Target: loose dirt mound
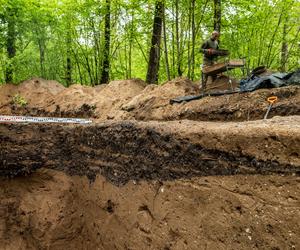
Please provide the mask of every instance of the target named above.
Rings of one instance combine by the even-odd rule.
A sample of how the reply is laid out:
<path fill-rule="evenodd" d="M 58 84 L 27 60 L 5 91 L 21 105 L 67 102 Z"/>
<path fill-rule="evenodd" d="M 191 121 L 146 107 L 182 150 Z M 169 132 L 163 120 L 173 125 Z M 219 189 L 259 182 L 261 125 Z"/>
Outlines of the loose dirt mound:
<path fill-rule="evenodd" d="M 69 88 L 66 89 L 57 95 L 47 100 L 45 108 L 46 112 L 51 114 L 60 112 L 60 116 L 65 115 L 69 116 L 76 113 L 75 111 L 82 109 L 82 107 L 89 107 L 92 112 L 91 116 L 95 116 L 99 119 L 103 120 L 111 118 L 120 108 L 122 104 L 141 92 L 145 87 L 145 83 L 141 80 L 135 79 L 137 80 L 133 80 L 119 81 L 114 81 L 107 85 L 102 85 L 95 87 L 89 87 L 78 85 L 73 85 Z"/>
<path fill-rule="evenodd" d="M 104 88 L 98 92 L 93 103 L 96 107 L 95 111 L 97 118 L 101 120 L 110 119 L 119 119 L 122 115 L 121 107 L 137 95 L 141 93 L 146 86 L 145 82 L 141 80 L 137 79 L 132 79 L 134 80 L 116 81 L 111 82 Z"/>
<path fill-rule="evenodd" d="M 95 98 L 96 93 L 96 89 L 91 87 L 82 86 L 82 85 L 75 84 L 67 88 L 62 91 L 56 95 L 48 98 L 40 108 L 44 111 L 45 115 L 57 116 L 68 117 L 93 117 L 95 108 L 92 104 Z"/>
<path fill-rule="evenodd" d="M 12 101 L 12 97 L 17 93 L 17 86 L 12 84 L 7 84 L 3 85 L 0 85 L 0 109 L 1 109 L 6 105 Z"/>
<path fill-rule="evenodd" d="M 52 81 L 46 81 L 39 79 L 34 79 L 24 82 L 20 86 L 6 85 L 2 86 L 0 90 L 1 103 L 0 108 L 0 114 L 20 114 L 42 116 L 91 117 L 100 121 L 113 119 L 118 120 L 125 120 L 130 119 L 150 121 L 151 120 L 179 120 L 184 119 L 208 121 L 242 121 L 262 119 L 266 111 L 268 104 L 266 101 L 267 97 L 274 95 L 278 96 L 279 100 L 273 107 L 270 113 L 269 117 L 277 116 L 300 115 L 300 86 L 292 86 L 275 89 L 263 89 L 249 93 L 235 94 L 216 97 L 208 97 L 186 103 L 170 105 L 170 99 L 181 96 L 194 95 L 199 93 L 199 87 L 186 78 L 179 78 L 161 85 L 147 85 L 141 80 L 137 79 L 122 81 L 114 81 L 106 85 L 98 86 L 93 88 L 79 85 L 73 85 L 69 88 L 64 88 L 57 83 Z M 28 104 L 23 106 L 11 102 L 15 94 L 19 94 Z"/>
<path fill-rule="evenodd" d="M 119 117 L 118 113 L 122 113 L 121 106 L 140 93 L 146 86 L 142 80 L 136 79 L 121 81 L 114 81 L 107 85 L 103 85 L 95 87 L 88 87 L 75 84 L 68 88 L 65 88 L 54 81 L 48 81 L 40 79 L 32 79 L 22 83 L 18 86 L 8 85 L 4 85 L 0 90 L 1 97 L 3 96 L 0 108 L 1 114 L 5 114 L 42 115 L 57 116 L 92 117 L 96 117 L 102 120 L 111 119 L 115 116 Z M 12 101 L 15 94 L 19 95 L 26 101 L 26 105 L 20 105 Z"/>
<path fill-rule="evenodd" d="M 29 105 L 35 107 L 40 107 L 44 106 L 47 99 L 58 94 L 64 90 L 65 88 L 59 83 L 55 81 L 50 80 L 46 80 L 39 78 L 35 78 L 28 80 L 21 83 L 18 87 L 18 93 L 23 97 L 24 97 L 27 102 L 31 104 Z"/>
<path fill-rule="evenodd" d="M 120 249 L 168 249 L 172 250 L 227 249 L 299 249 L 300 221 L 300 198 L 299 194 L 300 182 L 299 177 L 260 176 L 206 177 L 160 183 L 156 181 L 136 183 L 131 182 L 124 186 L 117 187 L 109 183 L 102 177 L 98 177 L 92 185 L 86 178 L 68 176 L 61 172 L 43 170 L 27 177 L 18 178 L 11 180 L 0 180 L 0 249 Z"/>
<path fill-rule="evenodd" d="M 0 87 L 0 114 L 26 114 L 32 110 L 38 110 L 42 111 L 46 104 L 48 99 L 56 95 L 61 92 L 65 89 L 62 85 L 55 81 L 40 79 L 42 78 L 33 78 L 23 82 L 18 85 L 7 84 Z"/>
<path fill-rule="evenodd" d="M 169 104 L 170 99 L 180 96 L 191 95 L 195 95 L 199 91 L 199 87 L 186 78 L 179 78 L 172 81 L 168 82 L 161 86 L 155 85 L 150 85 L 145 88 L 140 94 L 134 97 L 131 101 L 126 104 L 122 106 L 122 110 L 129 112 L 125 118 L 135 118 L 139 120 L 144 120 L 150 117 L 154 120 L 160 120 L 163 111 Z"/>

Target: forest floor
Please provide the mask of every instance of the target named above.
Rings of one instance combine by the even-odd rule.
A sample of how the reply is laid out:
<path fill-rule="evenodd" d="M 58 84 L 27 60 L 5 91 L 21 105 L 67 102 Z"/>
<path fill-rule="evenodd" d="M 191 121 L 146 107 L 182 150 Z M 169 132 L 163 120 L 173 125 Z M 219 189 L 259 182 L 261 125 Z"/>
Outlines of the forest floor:
<path fill-rule="evenodd" d="M 21 115 L 90 118 L 94 122 L 89 125 L 16 124 L 0 123 L 0 176 L 0 249 L 173 249 L 300 249 L 300 243 L 300 87 L 292 86 L 275 89 L 263 89 L 248 93 L 205 98 L 185 103 L 170 105 L 170 99 L 181 96 L 198 94 L 198 86 L 186 78 L 179 78 L 159 86 L 146 84 L 141 80 L 114 81 L 107 85 L 88 87 L 76 85 L 66 88 L 56 82 L 35 78 L 17 85 L 0 85 L 0 115 Z M 262 120 L 268 105 L 266 98 L 275 94 L 279 99 L 270 112 L 268 120 Z"/>

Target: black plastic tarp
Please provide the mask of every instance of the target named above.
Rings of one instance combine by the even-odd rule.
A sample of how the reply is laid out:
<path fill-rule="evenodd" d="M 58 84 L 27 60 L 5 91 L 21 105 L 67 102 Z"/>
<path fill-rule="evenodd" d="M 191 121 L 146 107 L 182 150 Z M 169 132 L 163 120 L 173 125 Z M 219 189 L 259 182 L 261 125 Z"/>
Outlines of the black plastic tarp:
<path fill-rule="evenodd" d="M 258 89 L 265 88 L 276 88 L 291 85 L 300 85 L 300 69 L 296 71 L 291 73 L 275 73 L 268 76 L 258 76 L 254 74 L 246 79 L 240 80 L 240 89 L 228 90 L 218 91 L 211 93 L 206 93 L 198 95 L 188 96 L 183 96 L 175 98 L 170 100 L 170 104 L 176 103 L 187 102 L 194 100 L 200 99 L 207 96 L 215 96 L 228 95 L 236 93 L 250 92 Z"/>
<path fill-rule="evenodd" d="M 295 72 L 289 74 L 291 75 L 285 78 L 287 78 L 286 83 L 289 85 L 300 85 L 300 69 Z"/>
<path fill-rule="evenodd" d="M 276 73 L 266 76 L 253 76 L 246 79 L 241 80 L 240 83 L 240 92 L 248 92 L 263 88 L 276 88 L 294 84 L 299 84 L 300 86 L 300 70 L 297 71 L 292 73 Z"/>

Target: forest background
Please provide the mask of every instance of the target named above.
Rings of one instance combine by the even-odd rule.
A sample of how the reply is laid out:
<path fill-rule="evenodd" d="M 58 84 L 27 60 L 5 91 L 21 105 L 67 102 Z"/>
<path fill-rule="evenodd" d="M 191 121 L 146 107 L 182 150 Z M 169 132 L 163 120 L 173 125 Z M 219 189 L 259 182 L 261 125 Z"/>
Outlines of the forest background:
<path fill-rule="evenodd" d="M 248 71 L 263 64 L 271 69 L 285 72 L 294 70 L 300 67 L 300 44 L 299 40 L 300 24 L 300 0 L 294 0 L 179 0 L 142 0 L 138 1 L 128 0 L 0 0 L 0 83 L 11 82 L 17 83 L 34 76 L 56 80 L 67 86 L 73 83 L 79 83 L 85 85 L 95 85 L 118 79 L 141 78 L 150 83 L 163 82 L 179 76 L 185 76 L 195 81 L 200 79 L 200 66 L 202 62 L 202 55 L 199 49 L 203 41 L 207 39 L 213 30 L 219 30 L 221 34 L 221 48 L 230 49 L 230 58 L 245 58 Z"/>

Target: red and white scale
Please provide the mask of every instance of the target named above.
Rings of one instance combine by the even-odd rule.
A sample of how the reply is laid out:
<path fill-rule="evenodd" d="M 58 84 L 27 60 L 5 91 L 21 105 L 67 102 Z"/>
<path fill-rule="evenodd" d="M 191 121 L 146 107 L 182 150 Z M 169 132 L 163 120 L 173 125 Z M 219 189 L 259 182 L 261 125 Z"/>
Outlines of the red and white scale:
<path fill-rule="evenodd" d="M 66 118 L 46 117 L 42 117 L 22 116 L 12 116 L 0 115 L 0 123 L 59 123 L 78 124 L 88 124 L 92 123 L 92 120 L 87 119 L 73 118 Z"/>

